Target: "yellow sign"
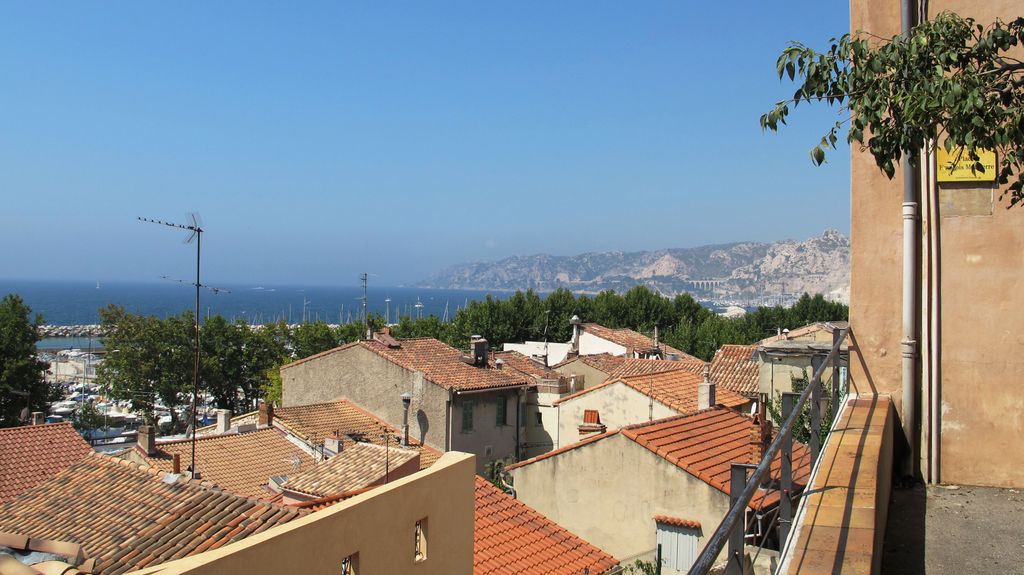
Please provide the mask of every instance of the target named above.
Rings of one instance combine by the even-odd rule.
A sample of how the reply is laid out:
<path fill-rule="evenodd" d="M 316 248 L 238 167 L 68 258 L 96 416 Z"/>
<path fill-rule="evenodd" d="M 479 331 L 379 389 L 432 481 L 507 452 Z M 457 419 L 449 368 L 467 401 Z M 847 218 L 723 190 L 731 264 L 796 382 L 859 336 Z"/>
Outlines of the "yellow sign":
<path fill-rule="evenodd" d="M 973 169 L 974 163 L 970 158 L 968 150 L 961 148 L 954 148 L 948 152 L 940 144 L 937 151 L 937 178 L 939 182 L 955 182 L 992 181 L 996 180 L 996 155 L 993 150 L 981 149 L 975 150 L 984 169 L 984 171 Z"/>

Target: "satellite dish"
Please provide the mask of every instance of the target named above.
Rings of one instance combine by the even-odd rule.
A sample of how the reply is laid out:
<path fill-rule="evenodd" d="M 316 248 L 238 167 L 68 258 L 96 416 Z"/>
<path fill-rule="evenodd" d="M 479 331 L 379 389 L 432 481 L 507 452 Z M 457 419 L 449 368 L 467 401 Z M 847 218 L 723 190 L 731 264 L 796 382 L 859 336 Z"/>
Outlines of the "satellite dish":
<path fill-rule="evenodd" d="M 30 416 L 30 411 L 28 407 L 26 407 L 21 410 L 20 414 L 20 418 L 19 418 L 22 423 L 27 422 Z"/>

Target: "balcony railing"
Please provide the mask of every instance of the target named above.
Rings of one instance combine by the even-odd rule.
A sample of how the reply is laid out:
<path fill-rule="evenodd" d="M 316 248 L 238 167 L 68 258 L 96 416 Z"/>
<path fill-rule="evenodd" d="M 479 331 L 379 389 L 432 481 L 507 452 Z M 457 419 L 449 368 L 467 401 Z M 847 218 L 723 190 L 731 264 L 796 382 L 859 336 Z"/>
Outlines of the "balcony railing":
<path fill-rule="evenodd" d="M 805 405 L 810 405 L 810 434 L 808 443 L 812 466 L 816 465 L 821 447 L 820 428 L 824 402 L 831 401 L 833 419 L 839 411 L 839 375 L 841 363 L 841 347 L 848 334 L 848 329 L 834 329 L 833 344 L 827 356 L 817 356 L 812 359 L 813 375 L 809 384 L 799 395 L 792 393 L 782 393 L 782 423 L 776 436 L 756 466 L 736 463 L 732 464 L 729 510 L 690 569 L 688 575 L 704 575 L 712 569 L 721 551 L 728 545 L 728 554 L 725 575 L 741 575 L 744 567 L 744 547 L 746 535 L 746 509 L 762 485 L 774 459 L 781 451 L 781 462 L 779 487 L 781 494 L 778 509 L 778 536 L 780 549 L 785 548 L 793 517 L 793 474 L 792 463 L 794 426 Z M 831 398 L 822 398 L 822 375 L 830 365 L 832 374 Z"/>

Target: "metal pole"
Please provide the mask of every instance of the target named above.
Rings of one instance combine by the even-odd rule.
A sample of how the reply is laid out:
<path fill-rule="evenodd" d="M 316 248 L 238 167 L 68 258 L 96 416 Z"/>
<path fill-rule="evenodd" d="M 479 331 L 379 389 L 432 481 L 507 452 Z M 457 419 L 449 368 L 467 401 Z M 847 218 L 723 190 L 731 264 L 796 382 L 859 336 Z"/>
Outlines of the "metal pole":
<path fill-rule="evenodd" d="M 832 367 L 831 403 L 832 409 L 832 417 L 830 423 L 834 422 L 838 414 L 838 409 L 840 398 L 840 387 L 841 383 L 840 372 L 842 366 L 841 353 L 837 353 L 833 356 Z M 839 329 L 833 329 L 833 347 L 838 347 L 837 345 L 841 333 Z"/>
<path fill-rule="evenodd" d="M 662 544 L 658 543 L 657 546 L 656 556 L 655 571 L 655 575 L 661 575 L 662 571 Z"/>
<path fill-rule="evenodd" d="M 917 291 L 918 255 L 917 249 L 919 240 L 917 228 L 919 198 L 917 168 L 910 163 L 910 154 L 903 153 L 904 188 L 902 209 L 903 227 L 903 295 L 901 352 L 902 362 L 902 424 L 908 447 L 907 457 L 903 460 L 903 474 L 909 476 L 916 475 L 916 415 L 917 361 L 916 318 L 918 311 Z M 901 0 L 901 32 L 904 38 L 910 38 L 912 27 L 916 24 L 914 0 Z"/>
<path fill-rule="evenodd" d="M 781 494 L 779 506 L 780 513 L 779 518 L 779 549 L 784 549 L 791 528 L 792 518 L 792 458 L 793 440 L 791 431 L 787 431 L 783 436 L 780 477 L 780 486 Z M 798 395 L 794 393 L 782 393 L 781 404 L 781 417 L 785 421 L 792 412 Z"/>
<path fill-rule="evenodd" d="M 196 471 L 196 434 L 198 427 L 197 411 L 198 407 L 199 380 L 200 366 L 200 289 L 201 285 L 200 280 L 200 271 L 202 230 L 197 230 L 196 290 L 195 297 L 195 346 L 194 369 L 194 378 L 192 408 L 192 431 L 191 462 L 192 476 L 195 477 Z"/>
<path fill-rule="evenodd" d="M 743 575 L 744 543 L 746 524 L 745 519 L 739 522 L 732 530 L 729 535 L 728 557 L 725 575 Z M 730 488 L 730 507 L 734 506 L 739 500 L 741 493 L 747 485 L 747 470 L 756 468 L 753 465 L 735 463 L 731 464 Z"/>
<path fill-rule="evenodd" d="M 820 379 L 813 379 L 809 384 L 813 386 L 810 398 L 810 423 L 809 446 L 811 453 L 812 461 L 816 461 L 820 450 L 821 408 L 821 386 Z M 811 359 L 813 373 L 818 373 L 824 362 L 824 357 L 815 355 Z"/>

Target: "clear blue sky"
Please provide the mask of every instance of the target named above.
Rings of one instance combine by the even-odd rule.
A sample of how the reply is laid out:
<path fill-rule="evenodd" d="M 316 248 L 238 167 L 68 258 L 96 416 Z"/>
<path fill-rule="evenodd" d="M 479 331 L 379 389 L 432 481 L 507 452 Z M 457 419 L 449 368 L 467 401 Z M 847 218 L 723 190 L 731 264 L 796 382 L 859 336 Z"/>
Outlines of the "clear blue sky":
<path fill-rule="evenodd" d="M 849 161 L 846 147 L 832 154 L 828 166 L 813 167 L 807 153 L 835 117 L 831 110 L 799 108 L 790 127 L 777 135 L 761 133 L 757 117 L 794 89 L 776 78 L 774 61 L 788 40 L 799 39 L 820 48 L 849 27 L 847 2 L 585 2 L 173 2 L 6 2 L 0 5 L 0 237 L 4 250 L 0 278 L 156 280 L 162 275 L 188 277 L 195 254 L 175 231 L 137 223 L 136 215 L 182 221 L 188 211 L 200 211 L 206 224 L 204 268 L 209 283 L 302 283 L 354 285 L 359 272 L 370 270 L 379 286 L 413 282 L 448 264 L 516 255 L 684 247 L 718 242 L 811 237 L 827 227 L 849 230 Z"/>

